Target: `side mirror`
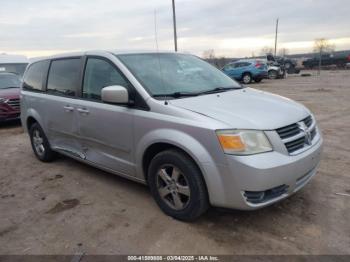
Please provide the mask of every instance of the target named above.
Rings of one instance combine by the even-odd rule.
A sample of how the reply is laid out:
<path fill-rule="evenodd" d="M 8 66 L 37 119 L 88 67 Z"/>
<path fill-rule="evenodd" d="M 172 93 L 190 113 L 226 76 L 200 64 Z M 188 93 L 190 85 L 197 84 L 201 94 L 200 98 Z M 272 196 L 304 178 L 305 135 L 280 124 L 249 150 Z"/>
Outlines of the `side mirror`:
<path fill-rule="evenodd" d="M 101 92 L 102 100 L 103 102 L 117 104 L 129 104 L 129 95 L 128 91 L 125 87 L 116 85 L 114 86 L 112 86 L 104 87 Z"/>

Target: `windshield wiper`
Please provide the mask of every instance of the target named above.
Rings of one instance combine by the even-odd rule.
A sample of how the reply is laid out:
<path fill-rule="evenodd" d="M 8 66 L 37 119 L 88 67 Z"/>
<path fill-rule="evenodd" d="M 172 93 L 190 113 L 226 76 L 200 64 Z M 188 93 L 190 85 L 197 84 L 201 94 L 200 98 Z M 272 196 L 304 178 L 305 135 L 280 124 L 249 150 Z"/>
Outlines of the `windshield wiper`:
<path fill-rule="evenodd" d="M 199 95 L 210 94 L 219 93 L 228 91 L 233 90 L 242 89 L 243 87 L 241 86 L 239 87 L 219 87 L 209 90 L 198 93 Z"/>
<path fill-rule="evenodd" d="M 175 98 L 186 97 L 198 96 L 200 93 L 183 92 L 173 92 L 175 93 L 165 94 L 156 94 L 152 96 L 155 97 L 171 97 Z"/>

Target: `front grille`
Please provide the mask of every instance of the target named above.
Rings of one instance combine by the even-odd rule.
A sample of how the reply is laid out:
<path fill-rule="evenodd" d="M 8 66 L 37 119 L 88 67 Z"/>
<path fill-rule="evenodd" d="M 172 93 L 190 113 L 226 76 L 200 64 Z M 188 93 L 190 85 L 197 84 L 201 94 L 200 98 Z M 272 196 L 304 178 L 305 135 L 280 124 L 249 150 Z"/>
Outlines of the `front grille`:
<path fill-rule="evenodd" d="M 276 131 L 284 143 L 289 154 L 291 154 L 306 147 L 310 145 L 317 133 L 316 125 L 312 116 L 308 116 L 308 117 L 304 119 L 297 123 L 292 124 L 278 129 Z"/>
<path fill-rule="evenodd" d="M 307 125 L 305 126 L 309 127 L 313 124 L 313 120 L 311 116 L 308 117 L 302 121 Z"/>
<path fill-rule="evenodd" d="M 264 203 L 270 200 L 277 198 L 286 193 L 287 193 L 289 187 L 286 185 L 280 185 L 282 186 L 275 187 L 275 188 L 264 191 L 245 191 L 244 194 L 245 199 L 246 197 L 247 202 L 254 204 L 259 204 Z"/>
<path fill-rule="evenodd" d="M 13 109 L 18 110 L 20 109 L 20 99 L 12 99 L 8 100 L 7 104 L 13 108 Z"/>

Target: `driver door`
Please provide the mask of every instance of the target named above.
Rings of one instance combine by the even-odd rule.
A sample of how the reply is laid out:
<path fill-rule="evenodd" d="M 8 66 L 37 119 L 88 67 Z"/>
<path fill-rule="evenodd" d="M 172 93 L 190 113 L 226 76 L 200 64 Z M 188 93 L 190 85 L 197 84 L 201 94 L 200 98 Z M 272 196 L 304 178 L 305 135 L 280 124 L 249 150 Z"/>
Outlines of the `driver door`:
<path fill-rule="evenodd" d="M 130 84 L 113 63 L 104 58 L 94 57 L 87 57 L 82 90 L 82 98 L 78 103 L 77 110 L 78 114 L 79 136 L 82 149 L 86 160 L 99 166 L 129 176 L 135 176 L 135 168 L 133 156 L 133 127 L 134 109 L 128 107 L 103 103 L 101 99 L 101 89 L 107 86 L 118 85 L 130 88 Z"/>

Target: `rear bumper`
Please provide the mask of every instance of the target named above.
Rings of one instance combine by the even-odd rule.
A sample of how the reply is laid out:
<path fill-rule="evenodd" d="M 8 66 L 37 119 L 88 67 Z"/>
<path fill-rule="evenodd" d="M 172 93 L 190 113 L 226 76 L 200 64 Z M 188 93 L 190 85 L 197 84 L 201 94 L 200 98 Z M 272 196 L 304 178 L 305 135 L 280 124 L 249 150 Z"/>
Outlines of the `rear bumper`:
<path fill-rule="evenodd" d="M 254 79 L 265 79 L 269 76 L 268 75 L 267 71 L 263 71 L 265 72 L 257 73 L 259 74 L 254 75 Z"/>

